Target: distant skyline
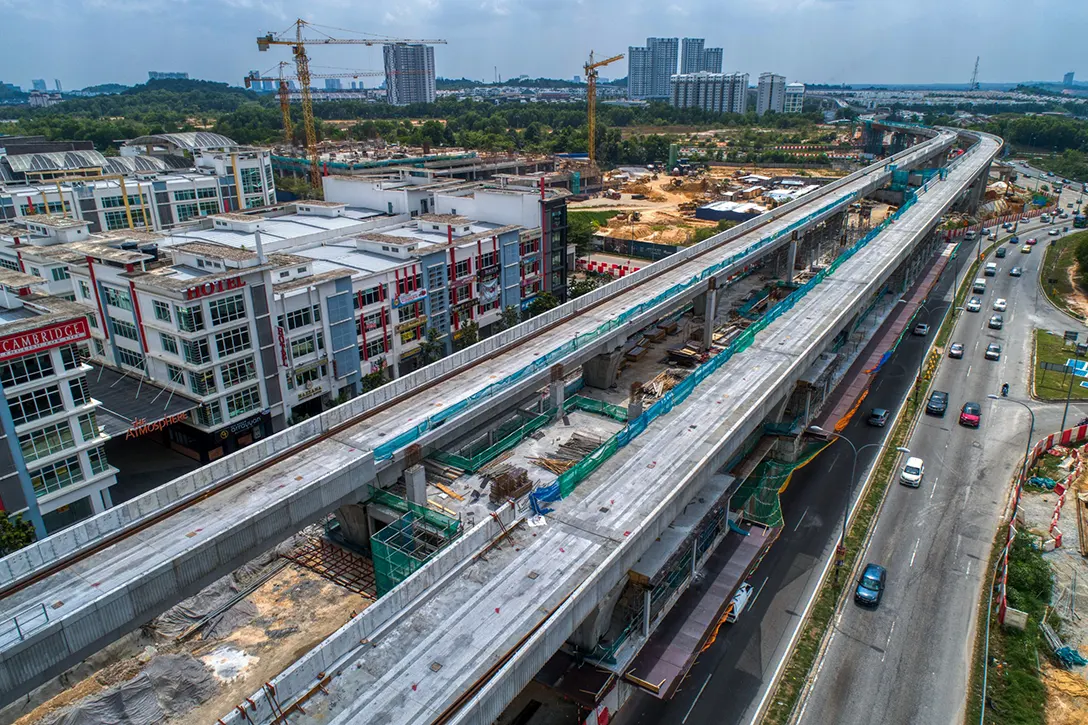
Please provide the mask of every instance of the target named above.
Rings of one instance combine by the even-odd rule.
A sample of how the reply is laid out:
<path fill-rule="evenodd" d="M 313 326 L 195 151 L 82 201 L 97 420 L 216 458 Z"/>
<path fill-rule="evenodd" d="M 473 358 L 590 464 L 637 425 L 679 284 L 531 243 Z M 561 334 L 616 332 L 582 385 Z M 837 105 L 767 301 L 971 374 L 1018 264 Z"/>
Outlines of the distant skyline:
<path fill-rule="evenodd" d="M 724 49 L 723 71 L 757 74 L 769 70 L 801 83 L 967 84 L 978 54 L 981 82 L 1060 81 L 1067 71 L 1088 73 L 1080 33 L 1088 24 L 1088 4 L 1054 0 L 1037 0 L 1030 6 L 1030 18 L 1054 18 L 1056 22 L 1010 22 L 1026 13 L 1023 5 L 1009 0 L 913 0 L 909 3 L 874 0 L 657 0 L 554 0 L 545 4 L 513 0 L 400 0 L 382 13 L 370 13 L 354 0 L 87 0 L 40 0 L 34 3 L 0 0 L 0 13 L 5 19 L 5 42 L 0 47 L 0 80 L 29 88 L 32 78 L 62 78 L 66 89 L 115 82 L 129 85 L 146 82 L 148 69 L 187 71 L 190 77 L 239 84 L 250 69 L 267 69 L 290 56 L 284 47 L 258 53 L 255 38 L 261 33 L 286 29 L 300 12 L 330 35 L 353 36 L 337 27 L 381 36 L 446 39 L 448 44 L 434 47 L 438 76 L 492 81 L 496 70 L 504 79 L 518 76 L 568 78 L 578 74 L 591 48 L 598 57 L 621 53 L 651 37 L 699 37 Z M 310 51 L 312 65 L 380 71 L 383 63 L 381 47 L 325 46 Z M 606 76 L 616 78 L 627 74 L 626 59 L 606 68 Z M 368 78 L 367 87 L 375 87 L 381 78 Z"/>

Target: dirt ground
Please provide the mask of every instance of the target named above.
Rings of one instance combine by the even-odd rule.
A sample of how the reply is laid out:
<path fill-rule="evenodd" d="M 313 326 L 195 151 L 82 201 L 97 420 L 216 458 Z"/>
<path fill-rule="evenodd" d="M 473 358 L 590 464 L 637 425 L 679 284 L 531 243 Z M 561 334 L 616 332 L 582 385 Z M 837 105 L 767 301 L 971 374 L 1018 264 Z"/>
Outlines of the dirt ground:
<path fill-rule="evenodd" d="M 156 641 L 144 637 L 134 641 L 133 652 L 127 657 L 69 686 L 59 694 L 15 721 L 15 725 L 31 725 L 80 700 L 138 675 L 149 659 L 156 654 L 188 653 L 209 667 L 219 684 L 219 692 L 194 709 L 166 722 L 185 723 L 213 723 L 309 650 L 368 606 L 368 599 L 342 588 L 306 569 L 290 563 L 247 597 L 256 607 L 256 617 L 222 638 L 211 640 L 195 638 L 182 643 Z"/>
<path fill-rule="evenodd" d="M 1081 315 L 1088 317 L 1088 295 L 1085 294 L 1085 290 L 1081 287 L 1079 279 L 1079 266 L 1075 264 L 1068 267 L 1066 271 L 1068 276 L 1071 288 L 1074 290 L 1073 294 L 1066 295 L 1065 301 L 1069 308 Z"/>

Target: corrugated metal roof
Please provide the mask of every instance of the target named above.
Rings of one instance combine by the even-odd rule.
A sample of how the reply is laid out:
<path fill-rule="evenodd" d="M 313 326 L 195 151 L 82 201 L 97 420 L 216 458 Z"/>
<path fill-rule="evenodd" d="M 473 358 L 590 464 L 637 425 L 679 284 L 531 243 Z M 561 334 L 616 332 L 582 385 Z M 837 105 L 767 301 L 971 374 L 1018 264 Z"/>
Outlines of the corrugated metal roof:
<path fill-rule="evenodd" d="M 152 145 L 170 145 L 179 147 L 190 151 L 211 148 L 233 147 L 238 145 L 235 141 L 223 135 L 211 132 L 201 131 L 185 132 L 147 135 L 125 142 L 129 146 Z"/>
<path fill-rule="evenodd" d="M 107 173 L 116 174 L 159 172 L 192 167 L 192 163 L 183 157 L 175 155 L 156 156 L 139 155 L 131 156 L 106 157 L 106 167 Z"/>
<path fill-rule="evenodd" d="M 106 158 L 99 151 L 67 151 L 59 152 L 10 155 L 2 157 L 14 173 L 21 173 L 43 171 L 74 170 L 84 168 L 98 168 L 106 166 Z"/>

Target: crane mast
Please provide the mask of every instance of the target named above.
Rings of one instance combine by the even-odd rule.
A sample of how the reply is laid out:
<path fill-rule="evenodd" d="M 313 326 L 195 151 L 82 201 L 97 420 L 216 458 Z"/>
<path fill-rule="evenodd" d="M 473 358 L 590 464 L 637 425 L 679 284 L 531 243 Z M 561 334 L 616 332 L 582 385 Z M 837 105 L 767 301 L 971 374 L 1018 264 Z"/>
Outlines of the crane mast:
<path fill-rule="evenodd" d="M 595 62 L 592 50 L 588 61 L 584 66 L 587 84 L 588 139 L 588 146 L 589 160 L 592 165 L 596 165 L 596 140 L 595 136 L 596 126 L 596 83 L 598 75 L 597 69 L 623 58 L 623 53 L 604 60 Z"/>

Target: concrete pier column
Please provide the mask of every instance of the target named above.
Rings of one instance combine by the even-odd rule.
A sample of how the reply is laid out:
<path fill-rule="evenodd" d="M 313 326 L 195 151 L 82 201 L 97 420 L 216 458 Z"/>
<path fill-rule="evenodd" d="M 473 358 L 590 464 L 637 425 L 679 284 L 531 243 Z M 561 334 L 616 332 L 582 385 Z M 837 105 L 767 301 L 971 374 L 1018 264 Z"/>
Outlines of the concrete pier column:
<path fill-rule="evenodd" d="M 551 369 L 551 380 L 549 384 L 548 394 L 549 398 L 548 408 L 556 410 L 556 416 L 563 416 L 563 408 L 565 401 L 565 385 L 563 368 L 561 364 L 556 364 Z"/>
<path fill-rule="evenodd" d="M 651 589 L 645 589 L 643 597 L 643 610 L 642 631 L 643 637 L 649 637 L 649 631 L 651 612 Z"/>
<path fill-rule="evenodd" d="M 408 501 L 423 506 L 427 506 L 426 481 L 425 466 L 417 464 L 406 469 L 405 471 L 406 497 Z"/>
<path fill-rule="evenodd" d="M 625 578 L 609 592 L 601 597 L 600 601 L 581 624 L 574 632 L 569 640 L 575 646 L 585 651 L 589 651 L 596 647 L 603 636 L 607 634 L 614 609 L 629 581 Z"/>
<path fill-rule="evenodd" d="M 712 338 L 715 327 L 718 293 L 716 277 L 710 277 L 707 292 L 703 295 L 704 299 L 703 316 L 704 320 L 702 341 L 705 348 L 709 348 L 712 342 Z"/>
<path fill-rule="evenodd" d="M 366 504 L 347 504 L 338 508 L 335 512 L 335 516 L 340 526 L 340 530 L 347 541 L 355 545 L 369 549 L 369 543 L 372 531 L 371 523 Z"/>
<path fill-rule="evenodd" d="M 622 347 L 615 350 L 600 354 L 584 363 L 582 368 L 583 378 L 587 386 L 599 389 L 609 389 L 615 384 L 619 365 L 622 358 Z"/>
<path fill-rule="evenodd" d="M 643 403 L 640 391 L 642 384 L 641 382 L 634 382 L 631 386 L 628 406 L 627 411 L 627 420 L 632 421 L 639 417 L 643 411 Z"/>
<path fill-rule="evenodd" d="M 798 247 L 798 235 L 795 230 L 792 234 L 787 253 L 787 260 L 785 278 L 787 282 L 792 283 L 795 276 L 795 270 Z"/>

